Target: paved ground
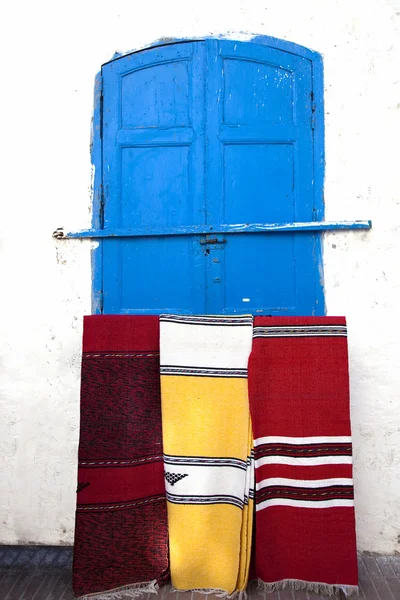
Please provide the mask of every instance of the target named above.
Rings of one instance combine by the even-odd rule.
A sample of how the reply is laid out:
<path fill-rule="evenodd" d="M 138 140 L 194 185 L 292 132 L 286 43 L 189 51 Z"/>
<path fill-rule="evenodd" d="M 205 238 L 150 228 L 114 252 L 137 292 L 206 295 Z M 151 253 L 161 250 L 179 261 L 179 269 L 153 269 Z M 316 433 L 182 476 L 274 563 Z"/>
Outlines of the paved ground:
<path fill-rule="evenodd" d="M 67 547 L 12 547 L 0 546 L 0 600 L 73 600 L 71 585 L 72 550 Z M 359 560 L 359 571 L 360 597 L 364 600 L 400 600 L 400 556 L 380 556 L 369 554 L 362 554 Z M 296 592 L 286 591 L 264 594 L 257 591 L 255 584 L 251 583 L 249 587 L 249 594 L 250 600 L 320 600 L 325 597 L 304 592 Z M 158 600 L 201 600 L 200 594 L 182 594 L 170 593 L 167 585 L 159 593 Z M 148 595 L 141 600 L 155 600 L 155 595 Z M 217 600 L 212 596 L 208 595 L 207 600 Z"/>

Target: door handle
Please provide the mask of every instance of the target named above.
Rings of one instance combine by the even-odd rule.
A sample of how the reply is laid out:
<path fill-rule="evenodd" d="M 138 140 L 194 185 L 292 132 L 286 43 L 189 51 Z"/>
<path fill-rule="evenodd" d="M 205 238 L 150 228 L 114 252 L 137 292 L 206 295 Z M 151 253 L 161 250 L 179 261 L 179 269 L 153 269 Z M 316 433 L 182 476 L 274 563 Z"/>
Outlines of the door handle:
<path fill-rule="evenodd" d="M 204 244 L 202 245 L 209 244 L 217 244 L 215 243 L 221 244 L 226 243 L 226 239 L 220 240 L 217 238 L 209 238 L 207 239 L 200 239 L 200 244 Z"/>

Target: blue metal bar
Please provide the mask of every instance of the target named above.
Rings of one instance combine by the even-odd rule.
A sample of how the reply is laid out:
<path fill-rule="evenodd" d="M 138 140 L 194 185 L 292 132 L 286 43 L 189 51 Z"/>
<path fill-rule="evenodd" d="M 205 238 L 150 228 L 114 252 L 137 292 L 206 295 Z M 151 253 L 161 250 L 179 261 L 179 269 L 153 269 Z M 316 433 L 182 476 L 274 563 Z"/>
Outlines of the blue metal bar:
<path fill-rule="evenodd" d="M 109 238 L 159 236 L 224 234 L 241 233 L 264 233 L 304 231 L 317 231 L 350 230 L 358 229 L 367 230 L 371 229 L 372 225 L 370 220 L 359 221 L 334 221 L 306 222 L 258 224 L 225 224 L 212 226 L 208 225 L 200 226 L 186 226 L 174 228 L 134 228 L 124 229 L 120 228 L 98 229 L 91 229 L 74 232 L 66 232 L 61 228 L 57 229 L 52 236 L 59 239 Z"/>

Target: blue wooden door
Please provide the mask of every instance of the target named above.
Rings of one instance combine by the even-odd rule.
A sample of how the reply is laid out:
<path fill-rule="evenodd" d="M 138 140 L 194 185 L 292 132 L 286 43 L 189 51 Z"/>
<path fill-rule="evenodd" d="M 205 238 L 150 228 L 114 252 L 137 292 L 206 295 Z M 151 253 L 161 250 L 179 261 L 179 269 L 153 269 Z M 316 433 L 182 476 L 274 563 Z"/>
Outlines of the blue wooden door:
<path fill-rule="evenodd" d="M 314 220 L 312 98 L 312 63 L 307 58 L 259 44 L 208 40 L 167 45 L 135 53 L 108 63 L 103 68 L 103 166 L 104 228 L 134 228 L 140 235 L 128 238 L 106 238 L 103 243 L 103 288 L 105 313 L 156 314 L 162 312 L 201 313 L 318 314 L 317 297 L 318 274 L 315 259 L 315 233 L 238 233 L 197 235 L 194 230 L 226 224 L 252 224 Z M 192 226 L 194 233 L 187 235 L 173 235 L 186 226 Z M 167 231 L 170 235 L 153 235 L 154 230 Z"/>

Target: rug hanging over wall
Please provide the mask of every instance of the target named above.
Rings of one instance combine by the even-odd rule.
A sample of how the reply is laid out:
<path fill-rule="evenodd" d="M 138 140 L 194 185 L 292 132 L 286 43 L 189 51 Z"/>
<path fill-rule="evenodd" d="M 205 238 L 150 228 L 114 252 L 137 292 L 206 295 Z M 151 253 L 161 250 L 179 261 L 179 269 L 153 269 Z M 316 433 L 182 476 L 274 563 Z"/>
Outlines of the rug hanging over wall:
<path fill-rule="evenodd" d="M 156 591 L 157 587 L 168 579 L 168 542 L 167 519 L 163 466 L 159 364 L 159 329 L 158 318 L 154 316 L 99 316 L 85 317 L 84 325 L 81 387 L 81 412 L 76 523 L 73 574 L 73 587 L 75 595 L 79 597 L 101 594 L 102 598 L 117 598 L 120 591 L 134 595 L 139 589 L 145 591 Z"/>
<path fill-rule="evenodd" d="M 255 574 L 266 591 L 287 587 L 300 588 L 330 594 L 340 589 L 349 594 L 357 591 L 357 563 L 352 472 L 352 451 L 349 406 L 349 387 L 346 322 L 344 318 L 315 317 L 259 317 L 254 319 L 253 348 L 249 363 L 249 393 L 255 443 L 256 505 Z"/>
<path fill-rule="evenodd" d="M 171 571 L 172 585 L 179 590 L 217 591 L 226 595 L 246 589 L 249 571 L 253 514 L 252 485 L 252 437 L 248 397 L 247 367 L 252 341 L 252 316 L 235 316 L 231 317 L 160 315 L 160 357 L 164 458 L 168 508 Z"/>

